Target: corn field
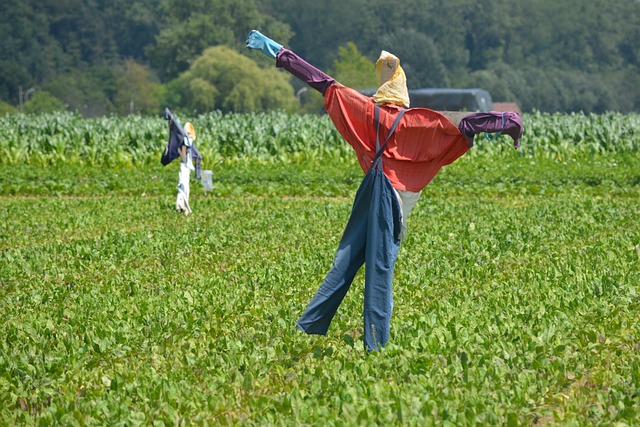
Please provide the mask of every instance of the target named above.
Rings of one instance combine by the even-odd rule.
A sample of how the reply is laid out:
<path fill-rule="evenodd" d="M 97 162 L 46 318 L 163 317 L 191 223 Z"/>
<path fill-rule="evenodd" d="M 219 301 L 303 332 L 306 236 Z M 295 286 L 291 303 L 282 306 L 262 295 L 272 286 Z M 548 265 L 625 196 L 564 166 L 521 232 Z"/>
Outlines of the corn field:
<path fill-rule="evenodd" d="M 157 161 L 167 139 L 167 124 L 162 118 L 137 116 L 88 119 L 69 113 L 57 113 L 48 115 L 16 115 L 0 118 L 3 135 L 0 141 L 0 163 L 7 165 L 29 164 L 46 165 L 59 163 L 89 165 L 129 165 Z M 280 112 L 223 115 L 217 111 L 192 118 L 178 116 L 183 122 L 192 121 L 198 133 L 197 146 L 207 159 L 231 159 L 246 158 L 266 160 L 294 161 L 301 158 L 346 158 L 352 155 L 351 149 L 342 139 L 327 116 L 293 115 Z M 521 151 L 523 155 L 561 160 L 571 157 L 605 153 L 634 153 L 640 150 L 640 114 L 628 114 L 610 113 L 601 115 L 569 114 L 550 114 L 537 112 L 523 116 L 525 128 Z M 476 140 L 476 146 L 469 154 L 487 153 L 495 155 L 510 149 L 506 136 L 490 141 L 479 134 Z"/>

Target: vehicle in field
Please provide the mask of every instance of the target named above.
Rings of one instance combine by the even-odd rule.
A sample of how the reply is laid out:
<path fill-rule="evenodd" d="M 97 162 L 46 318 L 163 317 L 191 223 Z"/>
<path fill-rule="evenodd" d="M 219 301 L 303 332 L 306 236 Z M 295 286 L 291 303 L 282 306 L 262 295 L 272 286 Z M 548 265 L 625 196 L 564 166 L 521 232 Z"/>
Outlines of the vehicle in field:
<path fill-rule="evenodd" d="M 452 111 L 485 112 L 493 110 L 493 104 L 491 96 L 487 90 L 479 88 L 461 89 L 436 88 L 409 89 L 410 107 L 422 107 L 440 111 Z M 358 91 L 368 96 L 373 96 L 377 89 L 362 89 Z"/>

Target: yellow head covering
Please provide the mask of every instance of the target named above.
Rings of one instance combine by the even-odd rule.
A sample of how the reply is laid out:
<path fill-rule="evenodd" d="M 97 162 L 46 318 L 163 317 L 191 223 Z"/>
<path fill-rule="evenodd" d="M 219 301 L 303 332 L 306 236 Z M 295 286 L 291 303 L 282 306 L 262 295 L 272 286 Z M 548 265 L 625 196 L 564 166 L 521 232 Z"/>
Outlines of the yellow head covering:
<path fill-rule="evenodd" d="M 376 74 L 380 85 L 373 98 L 377 105 L 390 103 L 402 106 L 409 107 L 410 102 L 406 82 L 406 77 L 400 64 L 400 60 L 392 54 L 383 50 L 379 58 L 376 63 Z"/>
<path fill-rule="evenodd" d="M 187 134 L 192 141 L 194 141 L 196 138 L 196 134 L 194 126 L 190 122 L 186 122 L 188 123 L 185 123 L 184 129 Z"/>

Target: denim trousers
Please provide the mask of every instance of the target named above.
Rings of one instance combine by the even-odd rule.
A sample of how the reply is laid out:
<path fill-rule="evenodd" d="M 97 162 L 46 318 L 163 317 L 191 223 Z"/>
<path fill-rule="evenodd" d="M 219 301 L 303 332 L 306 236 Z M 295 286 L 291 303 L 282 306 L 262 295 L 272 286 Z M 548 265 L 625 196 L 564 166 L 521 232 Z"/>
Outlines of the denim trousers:
<path fill-rule="evenodd" d="M 350 218 L 340 242 L 333 264 L 321 285 L 301 316 L 296 327 L 305 333 L 325 335 L 336 312 L 360 267 L 365 263 L 364 316 L 364 346 L 367 351 L 378 350 L 386 344 L 389 338 L 391 316 L 393 307 L 392 278 L 400 244 L 399 234 L 401 229 L 401 209 L 398 199 L 390 182 L 380 167 L 375 166 L 368 171 L 356 194 Z"/>

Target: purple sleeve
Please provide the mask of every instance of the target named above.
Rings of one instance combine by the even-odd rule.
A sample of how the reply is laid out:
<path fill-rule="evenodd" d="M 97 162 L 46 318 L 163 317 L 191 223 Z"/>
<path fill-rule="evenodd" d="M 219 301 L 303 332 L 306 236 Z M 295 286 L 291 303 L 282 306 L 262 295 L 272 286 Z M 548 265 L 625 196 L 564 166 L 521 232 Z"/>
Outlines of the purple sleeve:
<path fill-rule="evenodd" d="M 520 140 L 523 134 L 523 125 L 520 116 L 514 112 L 500 112 L 492 111 L 484 113 L 474 113 L 464 117 L 460 122 L 459 128 L 462 133 L 467 139 L 469 146 L 472 146 L 475 135 L 483 132 L 490 133 L 500 132 L 509 136 L 513 139 L 515 148 L 520 147 Z"/>
<path fill-rule="evenodd" d="M 283 68 L 324 95 L 325 90 L 337 81 L 320 70 L 311 65 L 290 50 L 283 48 L 278 53 L 276 57 L 276 66 Z"/>

